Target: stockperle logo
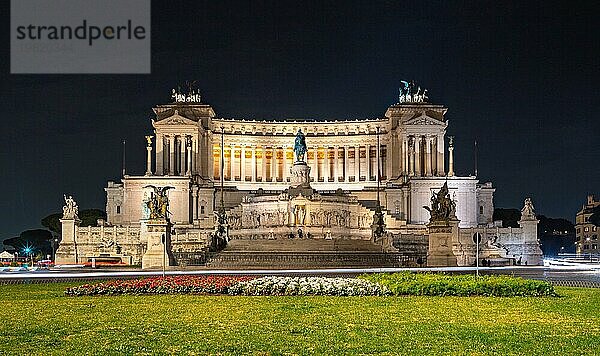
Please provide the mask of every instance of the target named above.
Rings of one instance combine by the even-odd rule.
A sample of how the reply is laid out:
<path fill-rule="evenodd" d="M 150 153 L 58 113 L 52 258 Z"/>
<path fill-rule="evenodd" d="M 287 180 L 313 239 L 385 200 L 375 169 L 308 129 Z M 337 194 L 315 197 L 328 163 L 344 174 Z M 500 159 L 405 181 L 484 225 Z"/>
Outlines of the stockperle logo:
<path fill-rule="evenodd" d="M 150 0 L 11 0 L 11 74 L 45 74 L 52 73 L 95 74 L 119 74 L 150 73 L 151 66 L 150 59 Z"/>

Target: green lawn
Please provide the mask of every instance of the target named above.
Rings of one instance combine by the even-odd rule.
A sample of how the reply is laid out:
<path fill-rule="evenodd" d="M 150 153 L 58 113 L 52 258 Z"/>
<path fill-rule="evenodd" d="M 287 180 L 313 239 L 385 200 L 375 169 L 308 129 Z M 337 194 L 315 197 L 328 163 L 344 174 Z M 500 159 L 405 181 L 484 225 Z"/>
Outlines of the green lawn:
<path fill-rule="evenodd" d="M 600 289 L 557 289 L 562 298 L 426 297 L 247 297 L 179 295 L 68 297 L 63 296 L 64 284 L 0 286 L 0 318 L 0 354 L 38 354 L 42 355 L 89 354 L 305 354 L 491 354 L 564 355 L 600 353 Z"/>

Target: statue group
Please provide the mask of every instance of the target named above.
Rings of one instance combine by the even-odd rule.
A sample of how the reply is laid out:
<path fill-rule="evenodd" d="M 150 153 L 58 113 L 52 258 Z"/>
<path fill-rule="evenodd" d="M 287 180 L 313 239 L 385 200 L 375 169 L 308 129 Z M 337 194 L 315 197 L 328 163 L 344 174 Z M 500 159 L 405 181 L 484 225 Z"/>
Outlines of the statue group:
<path fill-rule="evenodd" d="M 415 81 L 406 82 L 408 81 L 401 81 L 402 85 L 399 89 L 399 103 L 420 103 L 424 102 L 428 99 L 427 94 L 427 89 L 422 90 L 420 86 L 416 86 Z"/>
<path fill-rule="evenodd" d="M 431 208 L 427 206 L 422 207 L 430 212 L 430 222 L 456 220 L 456 203 L 451 199 L 448 188 L 447 183 L 444 184 L 437 194 L 432 192 L 431 203 Z"/>
<path fill-rule="evenodd" d="M 68 196 L 64 195 L 65 205 L 64 207 L 63 205 L 63 219 L 73 219 L 77 220 L 78 218 L 78 207 L 72 196 Z"/>
<path fill-rule="evenodd" d="M 148 185 L 143 188 L 153 188 L 154 191 L 151 194 L 150 198 L 146 201 L 146 205 L 149 211 L 149 219 L 155 220 L 160 219 L 168 219 L 168 209 L 169 203 L 167 193 L 169 189 L 174 189 L 174 187 L 167 186 L 163 187 L 157 187 L 153 185 Z"/>

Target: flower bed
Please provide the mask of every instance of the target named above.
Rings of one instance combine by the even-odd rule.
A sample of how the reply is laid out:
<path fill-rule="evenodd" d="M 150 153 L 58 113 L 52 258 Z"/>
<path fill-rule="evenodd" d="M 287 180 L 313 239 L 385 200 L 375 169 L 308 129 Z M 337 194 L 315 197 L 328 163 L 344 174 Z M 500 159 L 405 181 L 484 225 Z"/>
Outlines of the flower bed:
<path fill-rule="evenodd" d="M 401 272 L 403 273 L 362 275 L 358 278 L 385 286 L 393 295 L 415 295 L 438 296 L 472 296 L 476 295 L 505 297 L 520 296 L 557 296 L 551 283 L 543 281 L 524 279 L 519 277 L 501 276 L 484 276 L 476 277 L 472 275 L 450 275 L 439 273 L 421 273 Z"/>
<path fill-rule="evenodd" d="M 229 288 L 229 294 L 238 295 L 317 295 L 344 296 L 359 296 L 384 295 L 388 293 L 387 288 L 383 287 L 376 283 L 362 279 L 350 278 L 299 277 L 279 277 L 269 276 L 241 282 L 234 285 Z"/>
<path fill-rule="evenodd" d="M 70 296 L 91 295 L 140 294 L 221 294 L 255 296 L 275 295 L 280 296 L 288 295 L 293 296 L 319 295 L 338 296 L 422 295 L 427 296 L 496 296 L 501 297 L 524 296 L 556 296 L 553 286 L 548 282 L 505 276 L 482 276 L 477 278 L 472 275 L 450 275 L 444 274 L 403 272 L 391 274 L 375 274 L 363 275 L 358 278 L 294 277 L 282 277 L 270 276 L 258 278 L 254 277 L 202 276 L 191 276 L 159 277 L 129 280 L 120 280 L 79 286 L 66 289 L 65 294 Z"/>
<path fill-rule="evenodd" d="M 134 294 L 227 294 L 229 288 L 239 282 L 248 281 L 254 277 L 205 276 L 179 276 L 169 277 L 157 277 L 141 279 L 125 280 L 119 280 L 93 284 L 87 284 L 75 287 L 67 288 L 65 294 L 70 296 L 93 295 Z"/>

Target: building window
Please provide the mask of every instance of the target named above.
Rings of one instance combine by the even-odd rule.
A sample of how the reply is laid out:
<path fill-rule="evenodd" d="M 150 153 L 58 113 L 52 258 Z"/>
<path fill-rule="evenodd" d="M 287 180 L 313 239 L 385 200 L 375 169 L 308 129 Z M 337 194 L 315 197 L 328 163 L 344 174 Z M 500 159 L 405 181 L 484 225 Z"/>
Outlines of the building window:
<path fill-rule="evenodd" d="M 594 225 L 593 227 L 592 225 L 592 231 L 596 231 L 597 229 L 598 228 Z"/>
<path fill-rule="evenodd" d="M 589 230 L 589 227 L 585 227 L 584 230 L 586 232 L 590 231 Z"/>
<path fill-rule="evenodd" d="M 579 229 L 578 227 L 576 231 L 578 235 L 581 231 L 580 227 Z"/>
<path fill-rule="evenodd" d="M 481 206 L 479 208 L 479 214 L 482 215 L 484 214 L 484 208 L 485 207 Z"/>
<path fill-rule="evenodd" d="M 205 214 L 205 207 L 203 204 L 200 208 L 200 212 L 202 216 L 203 215 Z"/>
<path fill-rule="evenodd" d="M 584 245 L 583 249 L 584 247 L 584 251 L 585 250 L 589 249 L 589 245 Z"/>
<path fill-rule="evenodd" d="M 595 235 L 592 235 L 591 239 L 593 240 L 597 240 L 597 234 L 593 234 Z"/>
<path fill-rule="evenodd" d="M 121 208 L 118 204 L 116 207 L 116 213 L 119 214 L 121 213 Z"/>

